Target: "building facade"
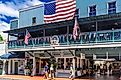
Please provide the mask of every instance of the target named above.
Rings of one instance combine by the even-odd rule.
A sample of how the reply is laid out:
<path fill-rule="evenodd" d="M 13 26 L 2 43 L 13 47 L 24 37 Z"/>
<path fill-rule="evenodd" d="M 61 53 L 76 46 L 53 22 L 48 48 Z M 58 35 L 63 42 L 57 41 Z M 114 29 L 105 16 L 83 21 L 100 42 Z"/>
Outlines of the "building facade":
<path fill-rule="evenodd" d="M 32 7 L 24 9 L 21 9 L 19 15 L 19 19 L 13 20 L 11 22 L 11 30 L 3 32 L 9 34 L 8 45 L 8 52 L 12 52 L 25 55 L 25 57 L 18 58 L 16 57 L 11 57 L 9 60 L 8 74 L 26 74 L 27 72 L 26 67 L 30 67 L 32 70 L 32 74 L 34 75 L 38 75 L 43 73 L 43 70 L 45 63 L 51 61 L 54 56 L 54 62 L 58 65 L 55 67 L 56 73 L 54 74 L 58 77 L 63 77 L 63 76 L 67 77 L 69 76 L 69 72 L 70 64 L 73 63 L 74 71 L 76 71 L 78 67 L 79 68 L 83 68 L 84 69 L 88 68 L 92 65 L 91 60 L 99 58 L 107 60 L 120 60 L 121 36 L 121 27 L 120 29 L 121 24 L 120 1 L 121 0 L 110 1 L 104 0 L 100 2 L 98 0 L 92 1 L 93 0 L 89 0 L 81 1 L 83 0 L 80 0 L 76 1 L 76 8 L 79 9 L 78 14 L 78 22 L 80 30 L 79 37 L 78 35 L 78 40 L 73 40 L 73 35 L 74 19 L 66 21 L 55 22 L 55 23 L 44 24 L 44 16 L 43 14 L 44 10 L 43 5 L 39 5 Z M 28 42 L 27 46 L 24 42 L 24 40 L 26 33 L 26 29 L 31 35 L 31 36 L 28 41 Z M 96 55 L 96 57 L 93 56 Z"/>

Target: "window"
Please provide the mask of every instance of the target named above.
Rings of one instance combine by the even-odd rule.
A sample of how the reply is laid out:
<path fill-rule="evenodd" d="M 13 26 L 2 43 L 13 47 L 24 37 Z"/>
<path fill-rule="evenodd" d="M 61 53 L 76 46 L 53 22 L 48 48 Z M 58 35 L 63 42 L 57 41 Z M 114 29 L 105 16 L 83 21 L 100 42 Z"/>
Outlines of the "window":
<path fill-rule="evenodd" d="M 66 70 L 70 70 L 70 65 L 71 67 L 72 61 L 74 59 L 70 58 L 66 58 Z"/>
<path fill-rule="evenodd" d="M 96 16 L 96 5 L 92 5 L 94 6 L 89 6 L 89 16 Z"/>
<path fill-rule="evenodd" d="M 108 14 L 111 14 L 116 13 L 116 1 L 112 1 L 114 2 L 109 2 L 108 5 Z"/>
<path fill-rule="evenodd" d="M 32 20 L 32 24 L 36 24 L 36 17 L 33 17 Z"/>
<path fill-rule="evenodd" d="M 56 69 L 64 69 L 64 58 L 58 58 L 58 68 Z"/>
<path fill-rule="evenodd" d="M 13 19 L 15 20 L 11 20 L 10 27 L 10 29 L 14 29 L 18 28 L 18 19 Z"/>

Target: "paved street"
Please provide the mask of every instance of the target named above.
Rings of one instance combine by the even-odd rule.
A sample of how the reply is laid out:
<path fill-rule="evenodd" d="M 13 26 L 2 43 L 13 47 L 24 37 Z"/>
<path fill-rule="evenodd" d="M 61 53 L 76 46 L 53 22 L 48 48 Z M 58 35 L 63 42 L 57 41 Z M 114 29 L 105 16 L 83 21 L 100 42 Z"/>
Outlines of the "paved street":
<path fill-rule="evenodd" d="M 36 76 L 32 77 L 28 76 L 18 75 L 0 75 L 0 80 L 47 80 L 42 78 L 44 77 Z M 119 80 L 119 75 L 109 75 L 111 76 L 107 75 L 98 75 L 92 78 L 93 77 L 82 77 L 78 79 L 74 79 L 77 80 Z M 55 78 L 55 80 L 69 80 L 71 79 L 65 78 Z"/>
<path fill-rule="evenodd" d="M 10 79 L 4 78 L 0 78 L 0 80 L 21 80 L 19 79 Z"/>
<path fill-rule="evenodd" d="M 110 76 L 106 75 L 102 75 L 100 76 L 96 76 L 96 80 L 119 80 L 120 76 L 121 75 L 114 75 Z"/>
<path fill-rule="evenodd" d="M 118 75 L 98 75 L 100 74 L 96 75 L 94 78 L 93 76 L 93 80 L 119 80 L 120 76 L 121 75 L 116 74 Z M 83 79 L 88 79 L 86 78 L 80 78 Z M 90 80 L 89 77 L 87 78 Z"/>

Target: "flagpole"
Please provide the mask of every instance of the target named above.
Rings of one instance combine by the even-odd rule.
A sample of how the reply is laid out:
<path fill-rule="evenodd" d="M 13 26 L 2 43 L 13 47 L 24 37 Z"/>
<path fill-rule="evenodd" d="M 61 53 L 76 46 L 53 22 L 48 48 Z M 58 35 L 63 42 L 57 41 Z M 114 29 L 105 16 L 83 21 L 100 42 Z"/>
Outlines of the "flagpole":
<path fill-rule="evenodd" d="M 27 29 L 26 28 L 25 35 L 24 42 L 26 45 L 28 45 L 28 41 L 29 43 L 28 39 L 33 37 L 31 35 Z M 32 45 L 34 48 L 34 43 L 32 38 L 31 40 L 32 40 Z M 26 40 L 27 40 L 27 44 L 26 44 Z"/>
<path fill-rule="evenodd" d="M 79 34 L 78 30 L 80 30 L 78 20 L 78 10 L 80 9 L 76 9 L 75 15 L 74 18 L 75 21 L 74 22 L 73 33 L 73 37 L 74 41 L 78 39 L 79 35 Z"/>

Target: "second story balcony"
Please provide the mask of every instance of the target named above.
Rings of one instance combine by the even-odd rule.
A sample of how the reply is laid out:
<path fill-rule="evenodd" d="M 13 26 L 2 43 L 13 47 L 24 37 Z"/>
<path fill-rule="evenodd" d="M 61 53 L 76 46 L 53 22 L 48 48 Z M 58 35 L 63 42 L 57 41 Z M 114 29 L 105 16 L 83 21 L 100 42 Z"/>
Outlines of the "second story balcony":
<path fill-rule="evenodd" d="M 94 32 L 90 32 L 80 33 L 78 40 L 75 41 L 73 38 L 73 35 L 71 34 L 65 35 L 67 34 L 63 35 L 47 36 L 46 37 L 30 38 L 28 42 L 28 45 L 25 45 L 24 40 L 25 39 L 17 40 L 9 41 L 8 43 L 8 47 L 9 49 L 16 48 L 20 48 L 35 47 L 50 47 L 52 43 L 51 42 L 52 37 L 58 38 L 58 43 L 59 45 L 57 46 L 65 46 L 67 45 L 72 46 L 76 46 L 74 45 L 79 46 L 91 44 L 93 45 L 94 44 L 101 44 L 114 43 L 121 42 L 121 31 L 120 29 L 118 30 L 110 30 L 104 31 Z"/>

